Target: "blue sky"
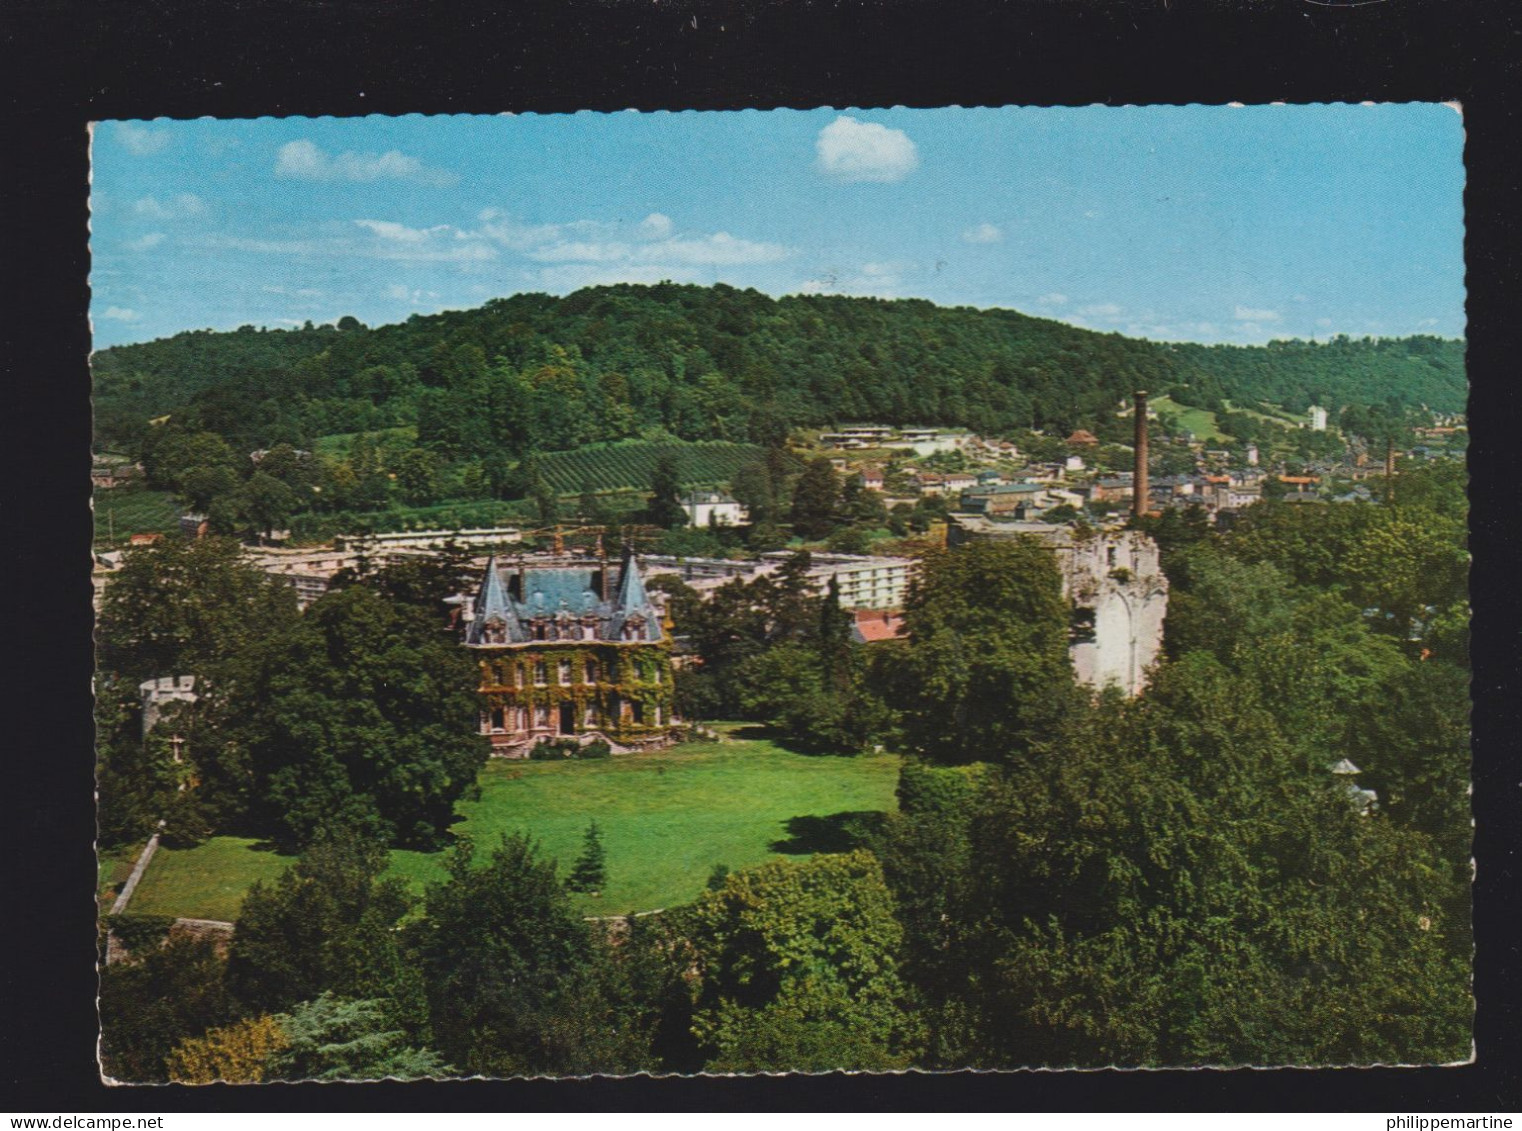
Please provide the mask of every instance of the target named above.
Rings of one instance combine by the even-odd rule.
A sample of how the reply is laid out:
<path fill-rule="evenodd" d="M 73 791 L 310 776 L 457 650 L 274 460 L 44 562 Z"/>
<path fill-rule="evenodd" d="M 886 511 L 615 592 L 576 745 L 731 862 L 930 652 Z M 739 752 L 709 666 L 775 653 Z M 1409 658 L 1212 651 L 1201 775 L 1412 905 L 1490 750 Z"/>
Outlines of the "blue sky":
<path fill-rule="evenodd" d="M 94 128 L 91 314 L 98 348 L 192 329 L 296 325 L 354 315 L 372 326 L 526 290 L 563 294 L 592 283 L 666 280 L 754 287 L 769 294 L 830 293 L 924 298 L 940 304 L 1012 308 L 1092 328 L 1161 340 L 1256 343 L 1286 336 L 1464 334 L 1462 121 L 1453 107 L 1424 105 L 770 111 L 107 122 Z"/>

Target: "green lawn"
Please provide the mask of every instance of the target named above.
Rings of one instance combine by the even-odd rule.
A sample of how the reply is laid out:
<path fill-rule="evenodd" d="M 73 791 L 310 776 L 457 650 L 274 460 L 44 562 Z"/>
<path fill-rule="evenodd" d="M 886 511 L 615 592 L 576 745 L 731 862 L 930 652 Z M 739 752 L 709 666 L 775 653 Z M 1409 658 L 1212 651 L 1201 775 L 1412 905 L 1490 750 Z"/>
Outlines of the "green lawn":
<path fill-rule="evenodd" d="M 273 852 L 257 848 L 254 840 L 235 837 L 215 837 L 192 849 L 159 848 L 139 884 L 127 910 L 131 914 L 234 920 L 245 891 L 258 879 L 273 880 L 293 861 Z"/>
<path fill-rule="evenodd" d="M 1216 413 L 1180 404 L 1165 395 L 1152 399 L 1151 407 L 1160 412 L 1166 411 L 1174 414 L 1178 417 L 1180 427 L 1193 433 L 1196 439 L 1206 443 L 1226 437 L 1216 426 Z"/>
<path fill-rule="evenodd" d="M 1237 404 L 1228 399 L 1223 402 L 1232 412 L 1239 412 L 1256 419 L 1287 429 L 1296 428 L 1299 424 L 1294 418 L 1284 413 L 1282 409 L 1267 402 L 1261 402 L 1255 407 Z"/>
<path fill-rule="evenodd" d="M 139 843 L 97 852 L 97 892 L 103 912 L 109 910 L 117 895 L 129 877 L 138 855 L 144 846 Z"/>
<path fill-rule="evenodd" d="M 559 860 L 563 875 L 577 856 L 588 821 L 598 821 L 607 853 L 608 883 L 600 898 L 577 896 L 579 905 L 587 914 L 613 914 L 678 905 L 698 896 L 715 863 L 738 869 L 778 858 L 778 849 L 793 853 L 842 847 L 835 814 L 892 809 L 899 761 L 898 756 L 816 757 L 792 753 L 764 740 L 748 738 L 685 744 L 672 750 L 596 761 L 544 762 L 492 760 L 481 773 L 481 800 L 462 803 L 455 831 L 469 834 L 484 851 L 504 833 L 522 830 L 538 840 L 546 854 Z M 161 849 L 143 879 L 130 908 L 131 912 L 234 920 L 242 894 L 255 879 L 275 877 L 290 861 L 240 838 L 219 837 L 193 849 Z M 392 871 L 418 887 L 443 875 L 444 853 L 394 852 Z"/>

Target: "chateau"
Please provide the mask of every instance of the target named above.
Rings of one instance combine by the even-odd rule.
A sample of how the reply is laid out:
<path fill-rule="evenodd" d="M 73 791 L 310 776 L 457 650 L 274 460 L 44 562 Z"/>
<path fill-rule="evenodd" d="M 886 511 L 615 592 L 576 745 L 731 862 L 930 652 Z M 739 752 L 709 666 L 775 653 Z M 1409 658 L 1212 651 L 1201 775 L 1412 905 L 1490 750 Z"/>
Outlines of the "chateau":
<path fill-rule="evenodd" d="M 482 734 L 489 735 L 495 756 L 526 757 L 537 742 L 566 737 L 583 744 L 602 738 L 618 752 L 659 748 L 673 742 L 673 685 L 669 637 L 660 609 L 650 600 L 634 555 L 626 550 L 616 578 L 606 559 L 569 555 L 520 557 L 503 563 L 493 554 L 473 602 L 462 602 L 461 617 L 465 644 L 479 659 Z"/>

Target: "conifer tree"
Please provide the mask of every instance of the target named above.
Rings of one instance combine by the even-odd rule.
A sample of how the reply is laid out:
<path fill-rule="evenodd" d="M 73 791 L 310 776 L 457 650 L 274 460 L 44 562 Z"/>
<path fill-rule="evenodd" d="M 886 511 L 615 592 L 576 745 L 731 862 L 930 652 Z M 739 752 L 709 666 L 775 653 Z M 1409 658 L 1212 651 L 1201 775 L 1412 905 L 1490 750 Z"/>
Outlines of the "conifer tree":
<path fill-rule="evenodd" d="M 588 826 L 584 839 L 584 847 L 566 881 L 566 887 L 573 891 L 585 893 L 595 893 L 603 887 L 606 881 L 605 850 L 602 844 L 600 828 L 595 820 Z"/>
<path fill-rule="evenodd" d="M 652 478 L 652 492 L 647 514 L 651 523 L 667 530 L 687 524 L 687 516 L 681 502 L 681 482 L 679 469 L 675 458 L 669 455 L 662 455 L 656 464 Z"/>
<path fill-rule="evenodd" d="M 795 486 L 790 519 L 796 533 L 805 538 L 816 539 L 825 536 L 835 526 L 840 496 L 840 486 L 837 474 L 827 458 L 819 457 L 810 462 Z"/>
<path fill-rule="evenodd" d="M 852 616 L 841 607 L 838 577 L 831 575 L 825 595 L 821 603 L 818 649 L 823 669 L 825 687 L 837 693 L 848 692 L 851 682 L 852 660 L 851 636 Z"/>

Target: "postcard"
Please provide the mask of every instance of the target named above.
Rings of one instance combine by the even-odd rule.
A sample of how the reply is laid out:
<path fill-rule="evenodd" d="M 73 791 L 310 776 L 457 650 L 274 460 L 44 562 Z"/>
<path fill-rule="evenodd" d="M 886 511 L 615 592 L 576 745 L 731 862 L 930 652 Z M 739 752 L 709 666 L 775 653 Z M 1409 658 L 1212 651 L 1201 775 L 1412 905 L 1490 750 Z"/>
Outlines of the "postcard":
<path fill-rule="evenodd" d="M 1456 105 L 1418 104 L 1044 107 L 109 121 L 93 126 L 91 213 L 101 1078 L 121 1083 L 1181 1067 L 1439 1065 L 1472 1059 L 1463 120 Z"/>

